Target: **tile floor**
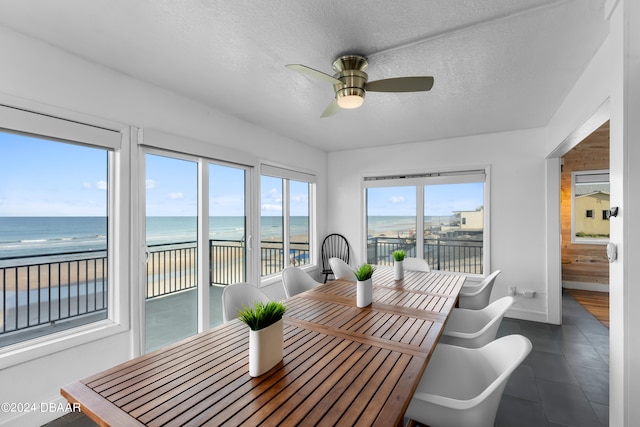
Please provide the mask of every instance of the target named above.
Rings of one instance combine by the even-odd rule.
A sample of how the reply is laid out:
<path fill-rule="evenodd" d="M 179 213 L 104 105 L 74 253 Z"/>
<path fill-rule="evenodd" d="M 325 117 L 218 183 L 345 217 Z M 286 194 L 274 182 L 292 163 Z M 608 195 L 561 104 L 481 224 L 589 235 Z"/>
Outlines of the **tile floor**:
<path fill-rule="evenodd" d="M 570 296 L 566 292 L 563 296 L 563 326 L 557 326 L 504 318 L 498 336 L 517 333 L 527 336 L 533 343 L 533 351 L 512 376 L 505 390 L 496 419 L 496 427 L 513 427 L 608 426 L 608 393 L 609 331 Z M 91 427 L 97 425 L 81 414 L 69 414 L 45 425 L 48 427 Z"/>

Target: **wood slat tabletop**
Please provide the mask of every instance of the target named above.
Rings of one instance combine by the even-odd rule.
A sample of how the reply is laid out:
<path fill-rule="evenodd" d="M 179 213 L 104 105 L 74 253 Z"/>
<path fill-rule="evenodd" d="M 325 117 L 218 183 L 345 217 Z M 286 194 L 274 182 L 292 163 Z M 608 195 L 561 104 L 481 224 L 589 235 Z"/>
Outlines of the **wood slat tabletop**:
<path fill-rule="evenodd" d="M 237 319 L 62 388 L 61 393 L 69 402 L 81 404 L 82 411 L 100 425 L 137 426 L 299 425 L 401 425 L 404 413 L 464 283 L 464 277 L 444 273 L 405 272 L 404 280 L 394 281 L 392 268 L 379 267 L 374 275 L 373 304 L 364 308 L 355 307 L 356 287 L 354 282 L 336 280 L 286 300 L 287 311 L 284 318 L 284 356 L 282 361 L 264 375 L 254 378 L 248 375 L 248 328 Z"/>

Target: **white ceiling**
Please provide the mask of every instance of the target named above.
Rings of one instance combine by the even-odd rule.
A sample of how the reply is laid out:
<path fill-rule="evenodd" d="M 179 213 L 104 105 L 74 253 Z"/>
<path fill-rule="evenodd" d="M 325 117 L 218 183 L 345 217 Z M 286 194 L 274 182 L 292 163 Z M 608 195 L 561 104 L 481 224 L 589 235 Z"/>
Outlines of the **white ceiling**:
<path fill-rule="evenodd" d="M 237 0 L 13 0 L 0 3 L 0 24 L 136 78 L 161 86 L 296 140 L 330 151 L 539 127 L 547 123 L 608 33 L 608 22 L 604 21 L 603 0 L 420 0 L 394 1 L 277 0 L 261 1 Z M 285 64 L 298 63 L 332 74 L 331 63 L 341 54 L 359 53 L 369 58 L 369 80 L 414 75 L 433 75 L 436 81 L 431 92 L 409 93 L 367 93 L 364 106 L 322 119 L 318 117 L 333 97 L 332 85 L 312 79 L 285 68 Z"/>

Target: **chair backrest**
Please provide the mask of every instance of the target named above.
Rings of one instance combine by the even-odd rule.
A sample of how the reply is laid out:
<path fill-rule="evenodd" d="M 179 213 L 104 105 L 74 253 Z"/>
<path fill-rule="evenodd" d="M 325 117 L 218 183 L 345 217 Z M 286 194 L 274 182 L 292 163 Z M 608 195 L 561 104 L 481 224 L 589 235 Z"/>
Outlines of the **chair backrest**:
<path fill-rule="evenodd" d="M 344 236 L 334 233 L 325 237 L 322 244 L 321 253 L 323 267 L 323 272 L 330 272 L 331 268 L 329 261 L 329 259 L 333 257 L 338 258 L 349 264 L 350 260 L 350 251 L 348 242 Z"/>
<path fill-rule="evenodd" d="M 404 416 L 421 423 L 434 426 L 462 426 L 471 425 L 481 427 L 493 427 L 497 411 L 505 387 L 510 376 L 531 351 L 532 345 L 526 337 L 519 335 L 509 335 L 496 340 L 481 348 L 472 349 L 444 344 L 438 344 L 410 404 Z M 455 378 L 465 378 L 456 382 Z"/>
<path fill-rule="evenodd" d="M 300 268 L 291 266 L 284 269 L 282 275 L 284 290 L 287 297 L 288 298 L 307 290 L 312 289 L 320 284 Z"/>
<path fill-rule="evenodd" d="M 480 310 L 466 309 L 458 308 L 453 310 L 447 322 L 439 343 L 451 344 L 471 348 L 477 348 L 482 347 L 495 339 L 498 329 L 505 314 L 515 301 L 513 297 L 506 296 L 495 301 L 485 308 Z"/>
<path fill-rule="evenodd" d="M 497 276 L 501 273 L 501 270 L 496 270 L 487 277 L 478 285 L 471 285 L 463 287 L 459 295 L 459 308 L 476 309 L 481 309 L 486 307 L 489 303 L 493 286 Z"/>
<path fill-rule="evenodd" d="M 252 307 L 256 302 L 261 301 L 265 303 L 271 299 L 256 287 L 248 283 L 241 282 L 226 286 L 223 290 L 222 295 L 222 308 L 223 320 L 225 323 L 237 318 L 239 311 L 246 307 Z"/>
<path fill-rule="evenodd" d="M 355 281 L 355 274 L 354 270 L 351 266 L 341 259 L 333 257 L 329 259 L 330 266 L 336 279 L 341 279 Z"/>
<path fill-rule="evenodd" d="M 431 271 L 428 263 L 425 259 L 412 257 L 405 257 L 403 264 L 404 270 L 411 271 L 418 271 L 429 272 Z"/>

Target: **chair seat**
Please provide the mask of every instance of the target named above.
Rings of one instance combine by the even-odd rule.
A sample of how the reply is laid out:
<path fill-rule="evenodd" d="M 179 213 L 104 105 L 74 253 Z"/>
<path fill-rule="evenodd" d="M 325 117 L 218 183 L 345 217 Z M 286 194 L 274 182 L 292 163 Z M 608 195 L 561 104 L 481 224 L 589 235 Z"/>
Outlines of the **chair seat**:
<path fill-rule="evenodd" d="M 321 284 L 316 281 L 304 271 L 297 267 L 292 267 L 284 268 L 282 275 L 283 284 L 286 297 L 288 298 L 311 289 Z"/>
<path fill-rule="evenodd" d="M 476 309 L 474 310 L 482 309 L 488 306 L 490 299 L 493 286 L 497 277 L 501 272 L 501 270 L 496 270 L 488 276 L 478 285 L 464 285 L 459 294 L 459 308 Z"/>
<path fill-rule="evenodd" d="M 494 426 L 496 413 L 506 384 L 511 374 L 531 351 L 532 345 L 528 339 L 520 335 L 510 335 L 494 341 L 478 349 L 472 349 L 444 344 L 438 344 L 404 416 L 421 423 L 434 427 L 458 427 L 462 426 L 489 427 Z"/>
<path fill-rule="evenodd" d="M 471 348 L 478 348 L 483 346 L 494 340 L 504 315 L 514 302 L 514 298 L 510 296 L 506 296 L 494 302 L 485 308 L 480 310 L 464 309 L 458 308 L 454 309 L 448 319 L 442 335 L 439 341 L 440 343 L 456 345 Z"/>

